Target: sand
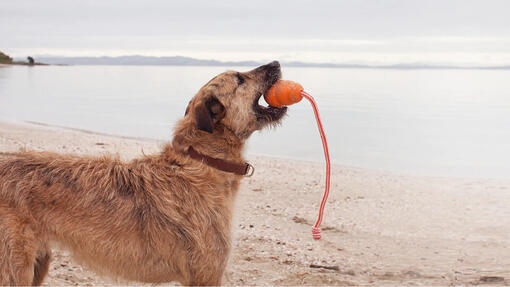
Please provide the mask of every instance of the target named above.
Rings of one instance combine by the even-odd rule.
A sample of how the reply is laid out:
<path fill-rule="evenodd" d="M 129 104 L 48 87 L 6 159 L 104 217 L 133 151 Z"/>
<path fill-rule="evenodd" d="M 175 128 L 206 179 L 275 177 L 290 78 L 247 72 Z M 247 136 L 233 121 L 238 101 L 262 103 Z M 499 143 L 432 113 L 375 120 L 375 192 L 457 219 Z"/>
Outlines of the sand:
<path fill-rule="evenodd" d="M 236 203 L 233 252 L 224 279 L 224 285 L 462 285 L 477 284 L 510 285 L 510 180 L 471 179 L 428 177 L 401 175 L 334 165 L 332 172 L 332 189 L 323 224 L 323 239 L 312 240 L 311 227 L 316 217 L 323 190 L 324 164 L 248 155 L 248 159 L 256 168 L 255 175 L 243 181 Z M 117 153 L 125 159 L 156 152 L 161 148 L 162 142 L 146 139 L 124 138 L 56 127 L 23 123 L 0 123 L 0 151 L 14 151 L 20 148 L 68 153 L 100 155 L 106 153 Z M 44 285 L 76 285 L 139 284 L 135 282 L 119 282 L 100 277 L 74 262 L 68 251 L 55 249 L 53 261 Z M 311 268 L 312 263 L 320 268 Z"/>

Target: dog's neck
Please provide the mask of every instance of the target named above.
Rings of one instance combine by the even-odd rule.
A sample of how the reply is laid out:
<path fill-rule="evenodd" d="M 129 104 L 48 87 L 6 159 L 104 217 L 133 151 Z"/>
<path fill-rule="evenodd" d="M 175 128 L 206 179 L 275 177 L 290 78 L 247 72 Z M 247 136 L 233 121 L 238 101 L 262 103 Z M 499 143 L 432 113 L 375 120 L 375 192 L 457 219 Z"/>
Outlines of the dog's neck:
<path fill-rule="evenodd" d="M 193 123 L 183 121 L 179 123 L 175 131 L 174 137 L 172 142 L 172 146 L 175 151 L 183 154 L 187 153 L 190 147 L 199 153 L 210 157 L 239 163 L 243 162 L 242 153 L 244 146 L 244 141 L 240 139 L 232 132 L 222 125 L 217 125 L 212 133 L 205 132 L 197 129 Z"/>

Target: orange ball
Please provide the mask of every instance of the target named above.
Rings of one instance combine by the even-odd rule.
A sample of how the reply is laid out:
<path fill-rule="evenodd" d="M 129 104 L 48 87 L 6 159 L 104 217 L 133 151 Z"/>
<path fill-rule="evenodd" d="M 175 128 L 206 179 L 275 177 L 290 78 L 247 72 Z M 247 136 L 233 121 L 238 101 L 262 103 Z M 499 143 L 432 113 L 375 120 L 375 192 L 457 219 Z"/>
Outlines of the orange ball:
<path fill-rule="evenodd" d="M 281 108 L 279 107 L 291 105 L 298 102 L 302 99 L 301 91 L 303 91 L 303 87 L 299 84 L 292 81 L 284 80 L 279 80 L 265 93 L 264 98 L 267 103 L 271 106 Z"/>

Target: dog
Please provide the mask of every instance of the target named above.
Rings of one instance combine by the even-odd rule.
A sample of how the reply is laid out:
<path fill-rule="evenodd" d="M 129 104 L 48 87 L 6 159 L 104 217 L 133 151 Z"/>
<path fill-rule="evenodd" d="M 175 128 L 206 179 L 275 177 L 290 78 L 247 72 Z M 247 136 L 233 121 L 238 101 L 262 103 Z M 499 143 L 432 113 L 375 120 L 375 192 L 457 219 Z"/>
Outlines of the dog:
<path fill-rule="evenodd" d="M 114 157 L 85 157 L 44 152 L 21 151 L 16 153 L 4 153 L 0 155 L 0 285 L 40 285 L 48 271 L 51 255 L 51 244 L 55 242 L 70 250 L 75 259 L 98 273 L 122 279 L 149 283 L 178 282 L 185 285 L 220 285 L 231 247 L 231 222 L 234 201 L 243 175 L 253 171 L 243 158 L 244 143 L 254 131 L 279 123 L 286 112 L 286 108 L 267 107 L 259 105 L 259 99 L 281 76 L 280 64 L 275 61 L 247 72 L 228 71 L 217 76 L 204 85 L 190 101 L 184 116 L 176 125 L 173 138 L 158 154 L 148 155 L 126 162 Z"/>

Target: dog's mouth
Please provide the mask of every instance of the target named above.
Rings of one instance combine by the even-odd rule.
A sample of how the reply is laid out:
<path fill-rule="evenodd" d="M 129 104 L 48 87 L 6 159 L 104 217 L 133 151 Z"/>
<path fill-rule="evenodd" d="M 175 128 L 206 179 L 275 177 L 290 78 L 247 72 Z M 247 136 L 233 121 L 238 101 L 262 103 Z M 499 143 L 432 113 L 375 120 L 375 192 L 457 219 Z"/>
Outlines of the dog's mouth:
<path fill-rule="evenodd" d="M 279 108 L 277 107 L 273 107 L 269 105 L 265 106 L 258 103 L 262 97 L 262 93 L 260 93 L 256 98 L 253 105 L 254 106 L 253 108 L 257 117 L 257 121 L 262 121 L 271 122 L 280 120 L 285 114 L 287 110 L 287 107 L 283 107 Z"/>
<path fill-rule="evenodd" d="M 259 102 L 263 94 L 265 94 L 281 77 L 281 72 L 279 63 L 275 61 L 267 65 L 257 68 L 260 69 L 265 73 L 264 78 L 264 86 L 262 92 L 258 93 L 254 100 L 253 109 L 257 117 L 257 121 L 268 122 L 272 122 L 280 120 L 285 114 L 288 108 L 284 107 L 279 108 L 268 105 L 261 105 Z"/>

